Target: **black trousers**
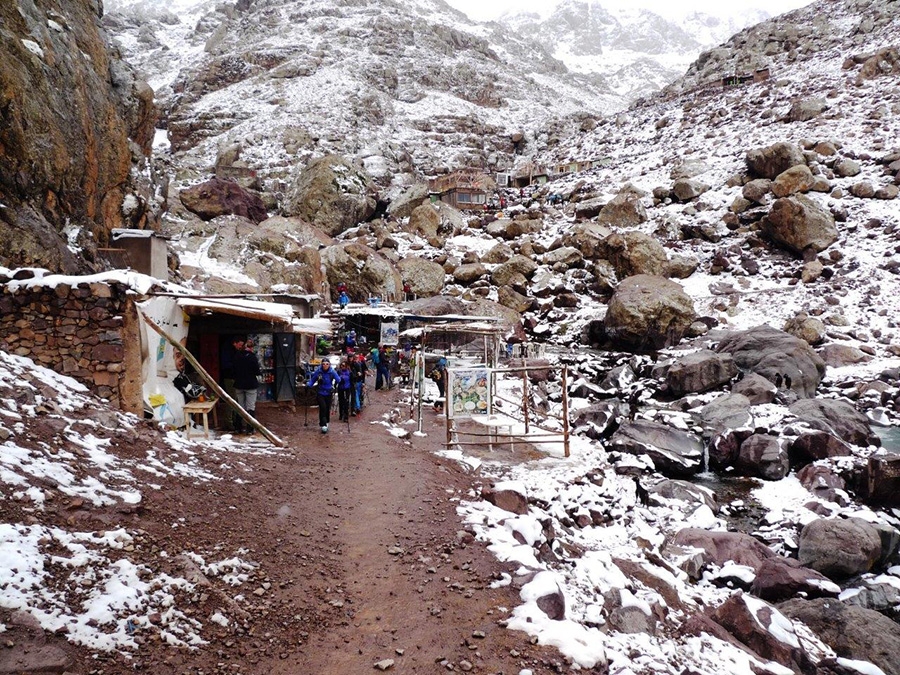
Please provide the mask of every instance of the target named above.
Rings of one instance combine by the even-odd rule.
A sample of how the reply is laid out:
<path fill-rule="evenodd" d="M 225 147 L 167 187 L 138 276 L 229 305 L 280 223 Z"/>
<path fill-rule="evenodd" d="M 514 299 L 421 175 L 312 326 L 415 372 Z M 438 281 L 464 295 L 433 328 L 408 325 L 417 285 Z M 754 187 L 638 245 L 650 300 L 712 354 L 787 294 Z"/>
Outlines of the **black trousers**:
<path fill-rule="evenodd" d="M 339 389 L 338 392 L 339 416 L 341 421 L 346 421 L 349 419 L 350 407 L 350 399 L 351 389 Z"/>
<path fill-rule="evenodd" d="M 332 393 L 327 394 L 318 394 L 316 395 L 319 411 L 319 426 L 328 426 L 330 419 L 330 411 L 332 403 Z"/>

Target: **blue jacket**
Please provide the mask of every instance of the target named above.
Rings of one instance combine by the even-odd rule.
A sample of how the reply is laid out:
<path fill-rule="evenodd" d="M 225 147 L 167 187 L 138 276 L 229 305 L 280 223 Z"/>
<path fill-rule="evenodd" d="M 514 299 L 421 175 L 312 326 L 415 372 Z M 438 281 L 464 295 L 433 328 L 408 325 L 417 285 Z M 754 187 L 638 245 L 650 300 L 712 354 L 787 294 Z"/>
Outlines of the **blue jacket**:
<path fill-rule="evenodd" d="M 338 390 L 346 390 L 350 389 L 351 383 L 351 372 L 349 369 L 345 370 L 337 369 L 336 374 L 338 377 Z"/>
<path fill-rule="evenodd" d="M 322 395 L 331 395 L 335 386 L 339 381 L 339 376 L 330 366 L 328 370 L 323 370 L 320 365 L 309 379 L 308 387 L 318 387 L 318 393 Z"/>

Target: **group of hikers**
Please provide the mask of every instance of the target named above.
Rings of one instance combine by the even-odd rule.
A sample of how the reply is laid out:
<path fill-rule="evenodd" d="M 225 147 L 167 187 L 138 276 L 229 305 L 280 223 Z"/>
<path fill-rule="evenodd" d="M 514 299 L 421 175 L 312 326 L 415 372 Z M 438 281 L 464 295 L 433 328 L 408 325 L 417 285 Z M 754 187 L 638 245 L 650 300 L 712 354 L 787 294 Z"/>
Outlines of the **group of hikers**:
<path fill-rule="evenodd" d="M 311 373 L 306 384 L 315 394 L 319 412 L 319 425 L 323 434 L 328 433 L 332 406 L 335 393 L 337 394 L 339 421 L 349 422 L 350 417 L 359 415 L 364 404 L 366 388 L 366 380 L 370 367 L 375 370 L 375 390 L 392 387 L 393 383 L 392 363 L 396 356 L 396 350 L 389 352 L 383 345 L 374 346 L 368 353 L 359 349 L 356 332 L 351 330 L 345 336 L 343 348 L 336 367 L 332 365 L 330 356 L 324 356 L 316 369 Z"/>

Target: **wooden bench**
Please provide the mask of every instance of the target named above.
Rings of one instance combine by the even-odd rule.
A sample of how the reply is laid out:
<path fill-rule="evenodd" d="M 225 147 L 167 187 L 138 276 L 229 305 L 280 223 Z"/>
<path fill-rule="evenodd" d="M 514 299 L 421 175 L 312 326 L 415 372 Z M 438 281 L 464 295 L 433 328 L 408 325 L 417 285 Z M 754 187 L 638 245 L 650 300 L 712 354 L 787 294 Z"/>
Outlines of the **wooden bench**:
<path fill-rule="evenodd" d="M 209 433 L 208 414 L 212 411 L 214 428 L 218 426 L 216 407 L 217 400 L 208 400 L 206 401 L 192 401 L 184 405 L 184 412 L 185 430 L 186 438 L 190 439 L 193 436 L 200 436 L 199 432 L 195 434 L 191 434 L 191 415 L 202 415 L 203 429 L 203 437 L 209 439 Z"/>

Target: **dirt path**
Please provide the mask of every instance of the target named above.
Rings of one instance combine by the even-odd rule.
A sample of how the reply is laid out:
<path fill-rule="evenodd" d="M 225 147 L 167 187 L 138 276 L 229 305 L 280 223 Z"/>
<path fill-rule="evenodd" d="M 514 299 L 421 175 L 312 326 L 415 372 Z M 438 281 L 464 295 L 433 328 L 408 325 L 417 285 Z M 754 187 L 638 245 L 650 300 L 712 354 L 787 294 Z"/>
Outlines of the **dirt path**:
<path fill-rule="evenodd" d="M 389 673 L 431 673 L 462 672 L 515 674 L 526 668 L 536 673 L 559 672 L 564 666 L 557 652 L 530 645 L 527 635 L 502 628 L 502 620 L 519 601 L 513 588 L 490 589 L 489 584 L 504 567 L 462 528 L 455 510 L 457 501 L 472 488 L 474 478 L 457 465 L 433 454 L 443 439 L 443 419 L 427 410 L 425 437 L 406 442 L 391 436 L 378 421 L 397 405 L 398 391 L 374 392 L 362 417 L 348 425 L 333 423 L 329 435 L 320 434 L 313 409 L 304 427 L 304 412 L 275 408 L 260 409 L 260 419 L 288 443 L 288 449 L 277 454 L 248 457 L 244 482 L 223 481 L 201 484 L 173 481 L 162 491 L 148 493 L 145 511 L 130 526 L 147 530 L 150 549 L 214 551 L 225 557 L 239 551 L 260 565 L 242 588 L 244 599 L 236 606 L 232 593 L 213 589 L 190 598 L 192 612 L 203 621 L 223 607 L 239 620 L 221 628 L 207 621 L 203 637 L 210 643 L 193 652 L 148 641 L 142 648 L 136 666 L 92 656 L 88 667 L 73 672 L 125 673 L 140 670 L 167 675 L 190 673 L 346 675 L 373 672 L 375 663 L 393 660 Z"/>

